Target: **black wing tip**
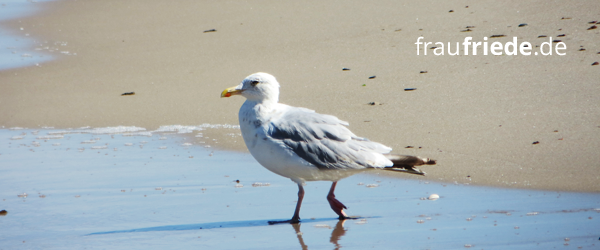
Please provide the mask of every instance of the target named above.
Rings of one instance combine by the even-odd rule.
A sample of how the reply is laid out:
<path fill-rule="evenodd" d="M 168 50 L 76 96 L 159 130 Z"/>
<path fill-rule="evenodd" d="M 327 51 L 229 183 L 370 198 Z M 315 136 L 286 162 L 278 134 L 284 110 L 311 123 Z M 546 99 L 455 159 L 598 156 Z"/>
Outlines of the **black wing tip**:
<path fill-rule="evenodd" d="M 416 156 L 404 155 L 389 154 L 385 155 L 389 160 L 393 162 L 395 166 L 412 166 L 431 165 L 436 165 L 437 161 L 433 159 L 428 158 L 424 158 Z"/>
<path fill-rule="evenodd" d="M 385 168 L 383 169 L 385 170 L 397 172 L 412 174 L 424 176 L 426 173 L 419 169 L 413 166 L 393 166 L 395 167 Z"/>
<path fill-rule="evenodd" d="M 423 158 L 424 165 L 436 165 L 437 161 L 433 159 L 427 158 Z"/>
<path fill-rule="evenodd" d="M 390 154 L 385 156 L 390 160 L 391 160 L 394 165 L 393 166 L 384 168 L 384 170 L 387 170 L 424 176 L 427 174 L 416 167 L 416 166 L 429 165 L 436 165 L 437 161 L 429 158 L 424 158 L 416 156 L 404 155 L 398 155 Z"/>

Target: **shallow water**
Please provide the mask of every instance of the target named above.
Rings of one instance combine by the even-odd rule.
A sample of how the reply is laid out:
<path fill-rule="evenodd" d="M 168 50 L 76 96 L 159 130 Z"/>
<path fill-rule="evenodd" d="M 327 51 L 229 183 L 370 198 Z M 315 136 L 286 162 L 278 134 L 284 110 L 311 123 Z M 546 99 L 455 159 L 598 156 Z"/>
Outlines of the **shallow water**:
<path fill-rule="evenodd" d="M 28 27 L 23 26 L 16 30 L 10 29 L 2 25 L 2 21 L 20 18 L 33 15 L 41 10 L 36 2 L 46 2 L 50 0 L 33 1 L 29 0 L 2 0 L 0 3 L 0 70 L 12 69 L 22 67 L 37 65 L 52 60 L 54 57 L 47 52 L 61 46 L 53 43 L 48 43 L 48 41 L 39 41 L 34 38 L 35 34 L 31 34 Z"/>
<path fill-rule="evenodd" d="M 302 223 L 298 225 L 268 225 L 266 221 L 290 219 L 295 205 L 297 189 L 295 184 L 264 169 L 248 154 L 214 150 L 173 132 L 145 132 L 142 128 L 121 127 L 121 129 L 43 130 L 17 129 L 0 129 L 0 209 L 8 212 L 0 218 L 0 249 L 184 249 L 189 248 L 216 249 L 364 249 L 373 247 L 381 249 L 597 249 L 600 244 L 600 194 L 575 193 L 493 188 L 397 179 L 368 174 L 355 175 L 338 183 L 336 195 L 348 207 L 347 214 L 362 217 L 355 220 L 338 221 L 325 199 L 330 182 L 311 182 L 305 187 L 306 193 L 301 213 Z M 442 197 L 435 201 L 423 199 L 434 193 Z"/>

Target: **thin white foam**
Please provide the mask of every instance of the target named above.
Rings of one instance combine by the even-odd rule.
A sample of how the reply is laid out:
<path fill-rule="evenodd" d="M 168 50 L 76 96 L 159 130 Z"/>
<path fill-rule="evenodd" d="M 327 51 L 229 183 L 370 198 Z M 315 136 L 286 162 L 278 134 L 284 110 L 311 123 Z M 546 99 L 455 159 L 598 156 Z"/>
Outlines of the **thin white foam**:
<path fill-rule="evenodd" d="M 149 131 L 145 128 L 133 126 L 127 126 L 105 127 L 100 128 L 84 127 L 76 129 L 71 129 L 47 132 L 48 136 L 40 137 L 46 139 L 56 139 L 67 134 L 107 134 L 127 136 L 146 136 L 150 137 L 156 133 L 172 133 L 181 134 L 194 133 L 197 131 L 202 131 L 208 129 L 239 129 L 239 125 L 221 124 L 210 124 L 206 123 L 201 125 L 196 126 L 170 125 L 161 126 L 157 129 L 153 131 Z M 24 128 L 16 127 L 11 130 L 19 130 Z"/>

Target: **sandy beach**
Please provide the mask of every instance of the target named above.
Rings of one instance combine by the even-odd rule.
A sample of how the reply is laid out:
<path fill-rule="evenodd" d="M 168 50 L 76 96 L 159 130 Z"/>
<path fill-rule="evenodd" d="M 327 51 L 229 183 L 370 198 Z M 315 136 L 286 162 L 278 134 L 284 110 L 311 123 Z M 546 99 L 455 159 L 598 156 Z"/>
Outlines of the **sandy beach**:
<path fill-rule="evenodd" d="M 454 1 L 434 2 L 412 1 L 379 1 L 375 4 L 359 1 L 295 2 L 265 1 L 177 1 L 64 1 L 34 3 L 44 10 L 36 15 L 4 21 L 0 24 L 36 39 L 41 50 L 58 59 L 36 66 L 0 71 L 0 126 L 38 128 L 47 126 L 57 128 L 136 126 L 152 130 L 164 125 L 237 124 L 237 113 L 244 98 L 219 99 L 222 89 L 238 84 L 248 74 L 260 71 L 274 74 L 281 84 L 281 102 L 334 115 L 350 123 L 350 129 L 356 134 L 393 147 L 395 153 L 435 158 L 439 164 L 425 169 L 428 175 L 420 180 L 503 187 L 586 192 L 600 192 L 600 84 L 600 65 L 591 65 L 600 60 L 600 29 L 590 29 L 600 18 L 600 1 Z M 508 42 L 515 37 L 536 47 L 556 39 L 566 44 L 565 55 L 433 55 L 431 46 L 421 47 L 417 56 L 417 38 L 429 42 L 462 43 L 468 35 L 473 41 Z M 237 129 L 215 129 L 205 131 L 205 136 L 215 139 L 214 146 L 222 149 L 244 151 L 245 147 Z M 133 91 L 136 95 L 120 96 Z"/>

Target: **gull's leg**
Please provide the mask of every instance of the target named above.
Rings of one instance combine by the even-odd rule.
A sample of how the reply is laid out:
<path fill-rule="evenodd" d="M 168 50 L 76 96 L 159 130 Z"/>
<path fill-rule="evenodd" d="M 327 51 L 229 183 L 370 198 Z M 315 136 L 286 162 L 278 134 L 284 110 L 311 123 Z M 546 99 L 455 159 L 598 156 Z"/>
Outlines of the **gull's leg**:
<path fill-rule="evenodd" d="M 330 206 L 335 213 L 339 215 L 339 219 L 347 219 L 348 217 L 344 211 L 342 210 L 348 208 L 338 200 L 336 199 L 334 194 L 335 188 L 337 184 L 337 181 L 334 181 L 327 196 L 327 199 L 330 205 Z"/>
<path fill-rule="evenodd" d="M 298 193 L 298 199 L 295 211 L 293 216 L 291 220 L 281 221 L 268 221 L 269 224 L 288 223 L 295 224 L 300 222 L 300 217 L 299 215 L 302 202 L 305 193 L 302 184 L 303 183 L 298 183 L 299 192 Z"/>
<path fill-rule="evenodd" d="M 299 190 L 298 195 L 298 199 L 295 211 L 293 216 L 291 220 L 290 219 L 290 223 L 299 223 L 300 221 L 300 217 L 299 215 L 302 202 L 304 195 L 305 194 L 304 189 L 301 183 L 299 183 L 298 186 Z"/>

